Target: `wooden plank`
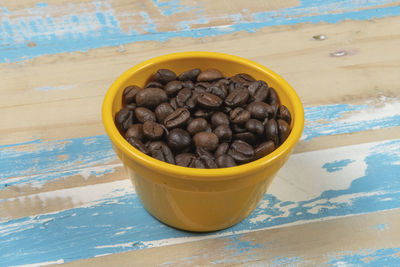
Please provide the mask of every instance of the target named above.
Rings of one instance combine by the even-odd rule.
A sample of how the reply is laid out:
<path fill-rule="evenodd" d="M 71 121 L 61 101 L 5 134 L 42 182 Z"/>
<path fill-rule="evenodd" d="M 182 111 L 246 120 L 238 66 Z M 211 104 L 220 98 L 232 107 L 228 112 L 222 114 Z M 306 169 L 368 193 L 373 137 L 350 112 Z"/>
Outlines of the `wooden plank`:
<path fill-rule="evenodd" d="M 389 266 L 398 266 L 400 262 L 400 213 L 399 209 L 385 212 L 349 217 L 322 222 L 317 222 L 301 225 L 234 235 L 181 244 L 104 256 L 69 263 L 64 266 L 109 266 L 113 265 L 124 266 L 210 266 L 218 265 L 227 266 L 245 265 L 250 266 Z"/>

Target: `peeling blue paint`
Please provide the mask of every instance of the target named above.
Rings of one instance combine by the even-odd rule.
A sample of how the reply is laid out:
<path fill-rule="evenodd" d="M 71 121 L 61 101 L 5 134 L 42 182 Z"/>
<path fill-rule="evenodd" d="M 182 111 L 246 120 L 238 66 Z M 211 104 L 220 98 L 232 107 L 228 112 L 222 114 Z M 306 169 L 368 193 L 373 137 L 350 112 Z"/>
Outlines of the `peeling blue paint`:
<path fill-rule="evenodd" d="M 203 23 L 208 23 L 209 19 L 205 16 L 200 7 L 192 7 L 182 6 L 178 0 L 162 2 L 155 0 L 153 1 L 165 16 L 173 15 L 177 12 L 194 12 L 187 16 L 191 19 L 181 21 L 176 30 L 167 32 L 160 32 L 156 30 L 158 22 L 151 23 L 155 18 L 148 18 L 144 27 L 148 32 L 140 34 L 133 28 L 125 32 L 120 28 L 120 18 L 116 16 L 108 1 L 93 2 L 91 10 L 58 18 L 49 17 L 48 13 L 51 5 L 40 5 L 29 9 L 30 16 L 16 20 L 12 19 L 13 14 L 18 11 L 9 11 L 2 6 L 2 17 L 0 27 L 0 62 L 12 62 L 30 59 L 37 56 L 64 52 L 85 51 L 96 48 L 110 46 L 117 46 L 139 41 L 165 41 L 175 37 L 185 37 L 200 38 L 208 36 L 214 36 L 242 31 L 254 32 L 264 27 L 280 25 L 292 25 L 300 23 L 316 23 L 323 22 L 336 23 L 347 19 L 360 20 L 367 20 L 400 15 L 400 9 L 399 5 L 381 7 L 385 4 L 398 3 L 394 0 L 385 0 L 380 2 L 364 0 L 358 1 L 354 0 L 350 1 L 337 0 L 328 2 L 322 1 L 302 0 L 299 6 L 284 9 L 277 11 L 260 12 L 252 14 L 253 20 L 247 21 L 241 19 L 240 14 L 233 15 L 233 24 L 222 27 L 215 27 L 191 28 L 192 21 Z M 38 45 L 34 47 L 27 47 L 28 42 L 33 42 Z"/>
<path fill-rule="evenodd" d="M 389 224 L 385 224 L 387 223 L 383 224 L 377 224 L 375 227 L 376 230 L 381 231 L 389 230 L 390 228 Z"/>
<path fill-rule="evenodd" d="M 342 170 L 343 168 L 347 166 L 351 163 L 355 161 L 350 159 L 349 159 L 346 159 L 342 160 L 337 160 L 333 162 L 328 162 L 323 165 L 322 168 L 326 169 L 327 172 L 334 172 Z"/>
<path fill-rule="evenodd" d="M 386 248 L 382 249 L 369 251 L 366 250 L 358 252 L 358 253 L 351 251 L 343 253 L 344 255 L 338 258 L 332 257 L 331 261 L 326 264 L 329 266 L 369 266 L 373 267 L 392 266 L 400 266 L 400 248 Z"/>

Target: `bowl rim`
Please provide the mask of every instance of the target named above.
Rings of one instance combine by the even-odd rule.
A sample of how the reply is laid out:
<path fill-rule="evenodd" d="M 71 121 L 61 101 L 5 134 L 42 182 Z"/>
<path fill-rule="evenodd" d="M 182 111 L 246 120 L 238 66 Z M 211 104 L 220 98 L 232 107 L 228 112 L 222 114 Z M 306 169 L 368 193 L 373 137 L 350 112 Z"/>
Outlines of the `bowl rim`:
<path fill-rule="evenodd" d="M 268 166 L 282 158 L 292 150 L 300 138 L 304 125 L 304 113 L 303 106 L 297 94 L 291 86 L 279 75 L 265 66 L 250 60 L 237 56 L 215 52 L 192 51 L 190 52 L 180 52 L 163 55 L 142 62 L 130 68 L 115 80 L 108 90 L 104 98 L 102 108 L 102 119 L 104 127 L 113 144 L 130 158 L 149 168 L 165 175 L 165 174 L 187 180 L 220 180 L 233 179 L 242 176 L 246 176 Z M 117 93 L 125 80 L 129 79 L 134 73 L 142 69 L 157 63 L 173 60 L 187 58 L 214 58 L 225 60 L 232 61 L 263 72 L 281 86 L 287 93 L 288 97 L 294 108 L 294 122 L 291 132 L 285 142 L 279 146 L 276 150 L 266 156 L 254 161 L 234 167 L 213 169 L 199 169 L 179 166 L 163 162 L 141 152 L 129 144 L 117 129 L 112 114 L 113 103 Z"/>

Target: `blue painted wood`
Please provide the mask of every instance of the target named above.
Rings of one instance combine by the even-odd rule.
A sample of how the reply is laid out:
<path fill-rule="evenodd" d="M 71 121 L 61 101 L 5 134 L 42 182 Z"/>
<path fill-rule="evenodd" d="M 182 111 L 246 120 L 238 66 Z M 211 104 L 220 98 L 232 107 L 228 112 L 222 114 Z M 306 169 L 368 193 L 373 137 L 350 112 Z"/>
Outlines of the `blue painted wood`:
<path fill-rule="evenodd" d="M 12 62 L 30 59 L 36 56 L 66 52 L 83 51 L 90 49 L 109 46 L 117 46 L 134 42 L 151 40 L 158 41 L 165 41 L 175 37 L 189 37 L 198 38 L 208 36 L 214 36 L 241 31 L 254 32 L 264 27 L 279 25 L 292 25 L 300 23 L 317 23 L 321 22 L 336 23 L 347 19 L 360 20 L 367 20 L 392 16 L 398 16 L 400 12 L 399 0 L 383 0 L 379 1 L 361 0 L 341 0 L 327 1 L 301 0 L 300 5 L 276 11 L 261 11 L 252 14 L 253 20 L 244 20 L 242 14 L 233 14 L 229 16 L 233 23 L 224 27 L 209 27 L 193 28 L 192 25 L 209 23 L 213 18 L 207 17 L 200 4 L 191 6 L 185 5 L 176 0 L 170 1 L 153 1 L 155 7 L 166 17 L 173 16 L 177 13 L 190 12 L 189 18 L 178 23 L 173 31 L 161 32 L 156 29 L 165 22 L 165 20 L 152 17 L 142 9 L 139 13 L 143 20 L 140 24 L 132 25 L 129 31 L 121 30 L 120 23 L 130 15 L 117 16 L 108 0 L 102 0 L 88 3 L 84 6 L 70 3 L 66 6 L 57 7 L 43 3 L 25 10 L 9 11 L 4 5 L 0 10 L 1 21 L 0 28 L 0 62 Z M 57 8 L 70 10 L 74 13 L 59 17 L 51 16 L 56 12 Z M 392 6 L 383 7 L 385 4 L 396 4 Z M 30 15 L 18 16 L 24 12 Z M 131 19 L 135 21 L 133 13 Z"/>

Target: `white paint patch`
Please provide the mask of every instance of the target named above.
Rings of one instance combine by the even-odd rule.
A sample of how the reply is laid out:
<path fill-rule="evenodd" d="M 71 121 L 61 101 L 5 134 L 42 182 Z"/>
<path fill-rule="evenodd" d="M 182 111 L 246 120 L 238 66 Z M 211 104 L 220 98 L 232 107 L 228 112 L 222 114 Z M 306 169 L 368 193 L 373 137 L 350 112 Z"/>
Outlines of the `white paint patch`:
<path fill-rule="evenodd" d="M 127 247 L 131 247 L 138 242 L 127 242 L 129 243 L 124 243 L 111 245 L 107 245 L 95 246 L 94 248 L 98 249 L 111 248 L 115 248 L 120 247 L 124 248 Z"/>
<path fill-rule="evenodd" d="M 381 106 L 371 106 L 371 108 L 363 109 L 364 110 L 353 111 L 350 116 L 341 120 L 341 122 L 345 123 L 350 123 L 366 121 L 371 121 L 375 120 L 384 119 L 391 116 L 400 115 L 400 102 L 396 99 L 392 99 L 384 98 Z"/>
<path fill-rule="evenodd" d="M 56 261 L 50 261 L 38 263 L 29 264 L 21 265 L 17 265 L 13 267 L 19 266 L 17 267 L 31 267 L 44 266 L 56 264 L 63 264 L 64 262 L 64 260 L 62 259 L 60 259 Z"/>

